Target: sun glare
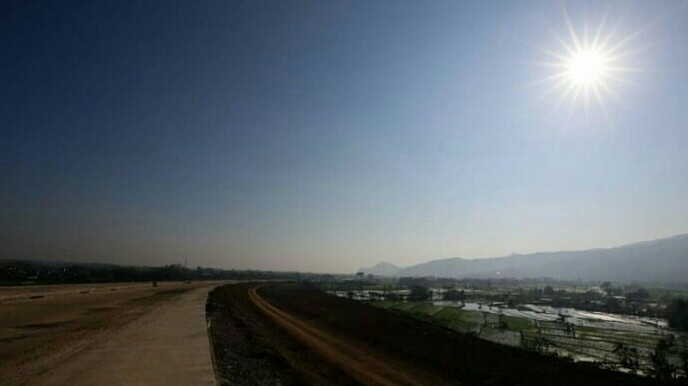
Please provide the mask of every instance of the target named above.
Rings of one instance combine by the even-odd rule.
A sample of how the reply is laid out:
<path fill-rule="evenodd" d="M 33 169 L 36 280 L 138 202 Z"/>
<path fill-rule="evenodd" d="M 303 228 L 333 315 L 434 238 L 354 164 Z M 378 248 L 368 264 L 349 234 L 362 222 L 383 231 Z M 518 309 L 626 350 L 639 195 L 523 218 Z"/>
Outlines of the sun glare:
<path fill-rule="evenodd" d="M 567 73 L 571 81 L 577 84 L 585 86 L 594 85 L 601 81 L 605 78 L 606 62 L 608 61 L 604 54 L 594 49 L 586 49 L 575 53 L 567 62 Z"/>
<path fill-rule="evenodd" d="M 563 38 L 555 34 L 558 45 L 557 49 L 542 49 L 552 60 L 538 63 L 552 69 L 551 74 L 535 83 L 546 83 L 551 85 L 545 94 L 559 93 L 556 105 L 560 106 L 567 101 L 571 110 L 575 109 L 582 101 L 586 107 L 593 98 L 606 113 L 607 109 L 606 101 L 611 97 L 618 102 L 622 101 L 615 91 L 621 83 L 627 83 L 626 74 L 639 70 L 627 66 L 624 62 L 640 50 L 630 48 L 630 43 L 639 35 L 640 31 L 628 36 L 620 36 L 606 31 L 607 15 L 602 16 L 599 24 L 593 33 L 589 33 L 587 25 L 577 29 L 571 21 L 565 8 L 563 8 L 563 13 L 569 38 Z M 617 26 L 613 31 L 619 30 Z"/>

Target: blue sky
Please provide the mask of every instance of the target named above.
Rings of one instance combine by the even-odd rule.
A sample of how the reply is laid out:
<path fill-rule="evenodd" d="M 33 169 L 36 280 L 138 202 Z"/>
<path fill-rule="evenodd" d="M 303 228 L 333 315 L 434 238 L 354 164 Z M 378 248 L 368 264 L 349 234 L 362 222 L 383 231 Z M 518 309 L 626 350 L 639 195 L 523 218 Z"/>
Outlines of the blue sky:
<path fill-rule="evenodd" d="M 576 30 L 597 25 L 606 11 L 612 40 L 635 36 L 623 49 L 633 52 L 622 63 L 637 70 L 621 74 L 625 81 L 611 85 L 618 98 L 604 96 L 605 112 L 597 101 L 557 104 L 564 93 L 538 81 L 551 71 L 538 63 L 551 59 L 543 49 L 562 51 L 554 35 L 567 36 L 561 3 L 545 1 L 481 2 L 318 2 L 208 1 L 80 2 L 16 1 L 0 5 L 0 112 L 2 176 L 2 257 L 146 264 L 188 263 L 193 266 L 346 272 L 383 260 L 404 265 L 445 257 L 479 258 L 535 251 L 603 247 L 688 232 L 688 2 L 564 2 Z"/>

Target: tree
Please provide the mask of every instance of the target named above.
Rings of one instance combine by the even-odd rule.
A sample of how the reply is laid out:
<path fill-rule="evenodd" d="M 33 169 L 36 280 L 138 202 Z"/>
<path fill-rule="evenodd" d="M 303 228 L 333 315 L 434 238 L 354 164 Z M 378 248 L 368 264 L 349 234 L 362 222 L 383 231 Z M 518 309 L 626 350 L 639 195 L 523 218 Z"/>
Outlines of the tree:
<path fill-rule="evenodd" d="M 667 355 L 670 345 L 666 340 L 662 339 L 658 343 L 656 348 L 651 355 L 652 367 L 651 372 L 654 377 L 658 379 L 665 380 L 673 378 L 674 373 L 675 369 L 669 361 Z"/>
<path fill-rule="evenodd" d="M 363 289 L 363 285 L 364 273 L 362 272 L 357 272 L 356 275 L 358 279 L 359 289 L 361 292 Z"/>
<path fill-rule="evenodd" d="M 611 296 L 612 290 L 612 286 L 611 282 L 605 282 L 599 287 L 609 296 Z"/>
<path fill-rule="evenodd" d="M 685 375 L 688 376 L 688 349 L 684 349 L 681 353 L 682 366 L 684 371 Z"/>
<path fill-rule="evenodd" d="M 623 342 L 617 342 L 614 350 L 612 351 L 619 356 L 619 361 L 622 366 L 635 372 L 639 366 L 638 352 L 637 348 L 633 347 L 626 346 Z"/>
<path fill-rule="evenodd" d="M 503 313 L 499 313 L 498 318 L 498 327 L 503 330 L 508 329 L 508 323 L 504 314 Z"/>
<path fill-rule="evenodd" d="M 419 286 L 414 286 L 411 288 L 411 292 L 408 299 L 412 300 L 428 300 L 431 296 L 431 292 L 427 287 Z"/>
<path fill-rule="evenodd" d="M 684 331 L 688 331 L 688 300 L 682 299 L 676 299 L 667 307 L 666 314 L 670 326 L 678 330 Z"/>
<path fill-rule="evenodd" d="M 566 332 L 569 334 L 570 334 L 575 338 L 576 336 L 575 331 L 576 333 L 576 328 L 574 324 L 569 322 L 564 322 Z"/>
<path fill-rule="evenodd" d="M 638 303 L 646 301 L 650 296 L 650 294 L 648 290 L 644 288 L 640 287 L 638 287 L 635 291 L 629 292 L 625 295 L 628 301 Z"/>
<path fill-rule="evenodd" d="M 540 336 L 530 337 L 526 337 L 522 332 L 522 342 L 521 344 L 524 349 L 535 352 L 541 354 L 546 354 L 550 346 L 550 342 L 544 338 Z"/>
<path fill-rule="evenodd" d="M 544 295 L 548 296 L 552 296 L 554 294 L 554 290 L 552 286 L 548 285 L 544 287 L 544 292 L 543 290 Z"/>
<path fill-rule="evenodd" d="M 452 289 L 443 294 L 443 299 L 445 300 L 458 301 L 464 301 L 465 299 L 465 292 L 464 290 L 458 291 L 456 289 Z"/>

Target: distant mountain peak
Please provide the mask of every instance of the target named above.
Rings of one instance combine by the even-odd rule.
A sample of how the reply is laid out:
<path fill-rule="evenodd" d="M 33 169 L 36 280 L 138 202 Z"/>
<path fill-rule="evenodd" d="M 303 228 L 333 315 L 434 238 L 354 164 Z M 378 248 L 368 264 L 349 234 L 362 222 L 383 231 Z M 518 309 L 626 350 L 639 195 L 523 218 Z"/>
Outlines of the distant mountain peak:
<path fill-rule="evenodd" d="M 381 262 L 370 268 L 362 268 L 358 271 L 367 274 L 371 274 L 377 276 L 395 276 L 400 267 L 390 263 L 386 262 Z"/>

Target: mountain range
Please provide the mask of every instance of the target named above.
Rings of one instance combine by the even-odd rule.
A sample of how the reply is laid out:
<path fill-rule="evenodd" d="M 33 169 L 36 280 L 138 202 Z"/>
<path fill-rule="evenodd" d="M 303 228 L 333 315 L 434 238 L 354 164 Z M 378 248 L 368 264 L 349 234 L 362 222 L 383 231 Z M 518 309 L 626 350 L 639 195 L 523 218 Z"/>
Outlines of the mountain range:
<path fill-rule="evenodd" d="M 380 263 L 370 268 L 362 268 L 361 272 L 377 276 L 398 277 L 424 277 L 479 278 L 528 278 L 547 277 L 568 280 L 580 280 L 640 282 L 688 283 L 688 233 L 667 238 L 630 244 L 612 248 L 604 248 L 576 251 L 542 252 L 526 254 L 515 254 L 504 257 L 473 259 L 455 258 L 440 259 L 406 267 L 398 267 L 386 262 Z"/>

